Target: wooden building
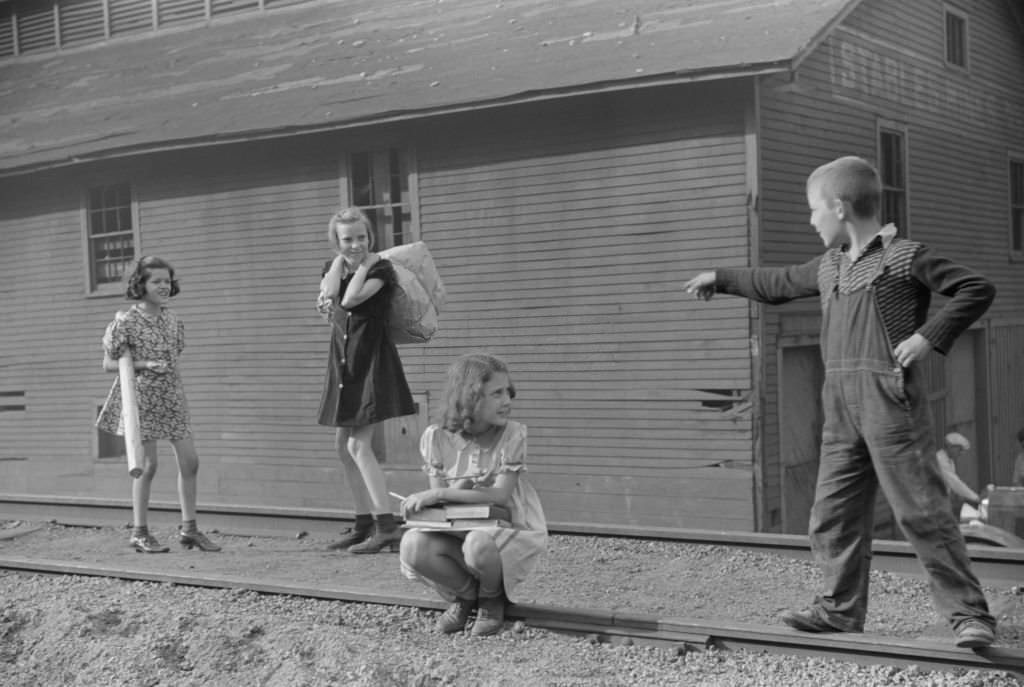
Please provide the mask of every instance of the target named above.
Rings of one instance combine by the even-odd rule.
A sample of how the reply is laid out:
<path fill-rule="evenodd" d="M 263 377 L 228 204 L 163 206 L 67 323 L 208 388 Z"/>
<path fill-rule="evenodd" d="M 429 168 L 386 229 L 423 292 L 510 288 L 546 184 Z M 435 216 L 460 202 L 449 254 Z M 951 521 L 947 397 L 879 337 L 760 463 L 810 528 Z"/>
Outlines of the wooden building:
<path fill-rule="evenodd" d="M 340 205 L 359 204 L 375 212 L 381 246 L 422 238 L 430 246 L 450 292 L 440 334 L 432 343 L 400 350 L 421 413 L 383 428 L 377 439 L 393 489 L 404 492 L 422 485 L 416 438 L 435 410 L 445 367 L 459 353 L 483 348 L 507 359 L 520 393 L 515 414 L 530 427 L 530 471 L 552 522 L 602 526 L 804 531 L 816 464 L 819 318 L 816 302 L 768 308 L 725 297 L 701 304 L 681 293 L 680 284 L 702 268 L 803 262 L 822 249 L 807 220 L 804 180 L 811 168 L 842 154 L 875 159 L 886 178 L 886 213 L 904 232 L 986 272 L 1000 289 L 993 308 L 947 358 L 933 357 L 933 405 L 939 431 L 955 427 L 972 438 L 978 449 L 963 475 L 974 485 L 1009 480 L 1015 430 L 1024 424 L 1024 24 L 1017 0 L 724 2 L 473 0 L 455 2 L 211 0 L 0 0 L 0 499 L 127 499 L 128 478 L 117 441 L 94 430 L 93 420 L 113 378 L 100 369 L 102 329 L 122 304 L 120 278 L 126 262 L 139 254 L 159 254 L 176 265 L 183 289 L 173 305 L 186 323 L 185 378 L 201 460 L 200 505 L 328 511 L 350 508 L 328 430 L 315 424 L 329 335 L 313 308 L 320 267 L 329 256 L 325 221 Z M 173 460 L 165 446 L 153 498 L 174 501 Z"/>

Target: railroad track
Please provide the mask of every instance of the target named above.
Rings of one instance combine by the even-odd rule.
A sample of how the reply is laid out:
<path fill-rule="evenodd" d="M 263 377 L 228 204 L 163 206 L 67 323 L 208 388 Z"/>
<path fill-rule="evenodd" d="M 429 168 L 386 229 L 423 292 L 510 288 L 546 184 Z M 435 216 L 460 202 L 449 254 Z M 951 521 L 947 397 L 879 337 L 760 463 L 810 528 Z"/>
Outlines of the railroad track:
<path fill-rule="evenodd" d="M 806 559 L 811 557 L 807 536 L 799 535 L 710 530 L 594 525 L 548 522 L 550 531 L 556 534 L 627 537 L 733 547 Z M 200 510 L 204 527 L 232 533 L 255 534 L 310 532 L 335 532 L 344 516 L 336 511 L 266 507 L 201 506 Z M 36 521 L 54 521 L 64 524 L 97 526 L 102 525 L 123 525 L 131 520 L 131 508 L 121 500 L 78 497 L 48 497 L 0 494 L 0 519 Z M 969 549 L 975 573 L 984 584 L 992 586 L 1024 585 L 1024 550 L 970 544 Z M 904 541 L 876 540 L 873 545 L 873 565 L 876 569 L 905 574 L 922 575 L 921 568 L 910 546 Z M 175 525 L 179 516 L 179 504 L 152 502 L 150 510 L 152 524 Z"/>
<path fill-rule="evenodd" d="M 802 633 L 776 626 L 723 623 L 643 614 L 525 604 L 512 604 L 507 616 L 535 628 L 590 637 L 592 641 L 626 644 L 651 644 L 674 647 L 681 653 L 710 648 L 786 654 L 851 661 L 863 664 L 906 666 L 913 665 L 929 670 L 974 669 L 1005 671 L 1024 676 L 1024 649 L 996 648 L 974 651 L 953 648 L 948 640 L 937 642 L 868 635 L 846 634 L 821 635 Z M 382 594 L 366 588 L 328 585 L 313 587 L 265 582 L 245 577 L 204 574 L 173 574 L 115 566 L 0 555 L 0 569 L 32 574 L 98 576 L 131 581 L 145 581 L 215 589 L 238 589 L 256 592 L 349 602 L 383 604 L 437 610 L 444 607 L 443 602 L 399 594 Z"/>

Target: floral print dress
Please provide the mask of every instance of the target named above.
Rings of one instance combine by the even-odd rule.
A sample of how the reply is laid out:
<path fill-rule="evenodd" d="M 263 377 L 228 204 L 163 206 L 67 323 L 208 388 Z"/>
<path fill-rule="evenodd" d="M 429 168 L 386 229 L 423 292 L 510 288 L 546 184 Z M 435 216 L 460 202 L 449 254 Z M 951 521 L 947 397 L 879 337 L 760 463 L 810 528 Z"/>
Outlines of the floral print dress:
<path fill-rule="evenodd" d="M 140 434 L 143 441 L 161 439 L 177 440 L 191 436 L 190 418 L 182 381 L 177 366 L 178 359 L 185 345 L 183 324 L 172 310 L 164 307 L 155 318 L 146 314 L 136 305 L 119 313 L 107 328 L 102 341 L 104 352 L 116 362 L 126 350 L 130 352 L 135 360 L 161 360 L 169 363 L 169 369 L 165 374 L 147 370 L 136 370 L 136 390 L 139 408 Z M 117 375 L 96 423 L 96 427 L 113 434 L 124 435 L 122 412 L 120 379 Z"/>

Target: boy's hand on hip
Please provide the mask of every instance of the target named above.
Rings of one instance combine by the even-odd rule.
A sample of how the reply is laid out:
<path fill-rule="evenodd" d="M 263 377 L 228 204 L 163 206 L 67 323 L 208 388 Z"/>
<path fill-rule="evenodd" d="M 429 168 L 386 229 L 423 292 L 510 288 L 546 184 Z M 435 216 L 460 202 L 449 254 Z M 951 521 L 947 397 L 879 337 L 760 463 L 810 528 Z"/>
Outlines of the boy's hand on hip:
<path fill-rule="evenodd" d="M 894 355 L 898 363 L 904 367 L 908 367 L 912 362 L 923 360 L 932 349 L 932 344 L 920 334 L 916 333 L 896 346 L 894 350 Z"/>
<path fill-rule="evenodd" d="M 697 299 L 708 300 L 715 294 L 716 274 L 714 271 L 710 271 L 701 273 L 687 282 L 684 286 L 685 292 L 694 294 Z"/>

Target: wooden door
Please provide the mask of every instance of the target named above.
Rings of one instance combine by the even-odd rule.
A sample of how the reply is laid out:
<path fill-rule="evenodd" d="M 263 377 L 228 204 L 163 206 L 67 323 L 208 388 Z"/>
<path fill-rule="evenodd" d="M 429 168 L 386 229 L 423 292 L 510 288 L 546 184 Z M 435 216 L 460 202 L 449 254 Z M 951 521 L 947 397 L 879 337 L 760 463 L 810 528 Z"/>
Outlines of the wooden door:
<path fill-rule="evenodd" d="M 782 526 L 785 533 L 806 533 L 816 484 L 823 418 L 821 396 L 824 374 L 820 351 L 817 345 L 784 346 L 780 351 L 780 452 L 782 491 Z"/>

